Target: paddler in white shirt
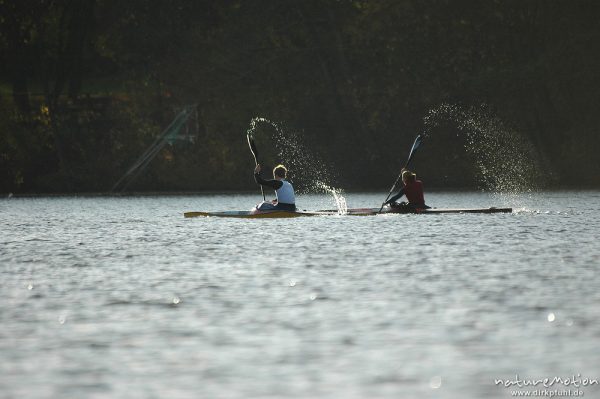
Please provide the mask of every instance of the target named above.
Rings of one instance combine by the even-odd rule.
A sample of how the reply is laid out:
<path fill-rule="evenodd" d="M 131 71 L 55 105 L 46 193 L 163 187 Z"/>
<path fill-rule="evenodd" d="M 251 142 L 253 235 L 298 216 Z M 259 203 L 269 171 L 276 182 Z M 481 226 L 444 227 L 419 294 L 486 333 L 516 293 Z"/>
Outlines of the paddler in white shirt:
<path fill-rule="evenodd" d="M 294 211 L 296 210 L 295 201 L 295 194 L 292 184 L 286 180 L 287 175 L 287 171 L 286 167 L 280 164 L 273 169 L 273 180 L 265 180 L 260 176 L 261 168 L 260 164 L 257 164 L 254 173 L 255 182 L 263 186 L 275 189 L 276 199 L 270 202 L 264 202 L 258 205 L 256 209 L 263 210 L 279 210 Z"/>

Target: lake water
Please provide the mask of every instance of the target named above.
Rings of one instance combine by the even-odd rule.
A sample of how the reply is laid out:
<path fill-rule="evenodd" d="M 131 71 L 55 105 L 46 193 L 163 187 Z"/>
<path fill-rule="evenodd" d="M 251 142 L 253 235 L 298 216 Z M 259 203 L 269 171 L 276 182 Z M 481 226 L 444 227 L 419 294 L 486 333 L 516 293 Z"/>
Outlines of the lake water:
<path fill-rule="evenodd" d="M 428 193 L 428 203 L 440 207 L 513 206 L 513 214 L 469 215 L 383 215 L 366 217 L 332 216 L 290 219 L 256 219 L 182 218 L 185 211 L 248 209 L 261 198 L 257 195 L 54 198 L 15 198 L 0 200 L 0 398 L 508 398 L 512 389 L 495 384 L 495 379 L 574 377 L 600 379 L 600 191 L 580 192 L 548 192 L 505 197 L 478 193 Z M 377 206 L 383 194 L 347 194 L 350 207 Z M 331 208 L 332 200 L 324 195 L 300 196 L 301 209 Z M 596 384 L 580 388 L 588 398 L 600 397 L 600 388 Z"/>

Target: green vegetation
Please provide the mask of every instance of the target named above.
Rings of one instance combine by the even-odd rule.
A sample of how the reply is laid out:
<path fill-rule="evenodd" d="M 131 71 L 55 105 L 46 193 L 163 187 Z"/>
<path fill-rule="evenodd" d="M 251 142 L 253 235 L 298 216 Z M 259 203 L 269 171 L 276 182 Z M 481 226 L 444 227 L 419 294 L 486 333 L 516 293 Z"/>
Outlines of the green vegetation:
<path fill-rule="evenodd" d="M 252 188 L 252 161 L 244 135 L 252 118 L 260 115 L 300 132 L 313 149 L 336 168 L 340 184 L 347 188 L 384 188 L 394 179 L 414 137 L 424 129 L 423 117 L 444 103 L 468 107 L 484 105 L 535 148 L 552 185 L 597 187 L 600 183 L 599 131 L 600 79 L 600 3 L 596 1 L 492 0 L 487 1 L 413 0 L 315 0 L 297 1 L 249 0 L 145 1 L 83 0 L 0 0 L 0 193 L 107 191 L 185 106 L 198 103 L 198 114 L 186 127 L 194 140 L 179 140 L 164 148 L 130 189 L 160 191 Z M 415 164 L 430 186 L 474 185 L 474 163 L 456 142 L 461 130 L 452 120 L 435 125 Z M 461 180 L 451 178 L 454 170 L 460 171 Z"/>

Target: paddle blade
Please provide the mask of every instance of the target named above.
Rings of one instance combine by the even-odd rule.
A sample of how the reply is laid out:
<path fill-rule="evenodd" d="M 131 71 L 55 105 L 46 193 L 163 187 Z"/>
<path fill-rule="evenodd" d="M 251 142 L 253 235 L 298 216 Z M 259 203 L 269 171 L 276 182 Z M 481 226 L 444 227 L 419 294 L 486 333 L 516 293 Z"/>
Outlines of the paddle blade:
<path fill-rule="evenodd" d="M 255 162 L 258 166 L 258 162 L 256 146 L 253 139 L 250 134 L 247 134 L 247 141 L 250 149 L 255 160 Z M 264 202 L 266 199 L 263 187 L 262 188 L 262 184 L 260 187 Z"/>
<path fill-rule="evenodd" d="M 256 163 L 258 163 L 257 156 L 257 151 L 256 146 L 252 137 L 248 134 L 247 137 L 248 144 Z"/>
<path fill-rule="evenodd" d="M 422 136 L 419 134 L 416 138 L 414 142 L 408 157 L 407 161 L 405 165 L 405 169 L 409 165 L 417 149 L 421 146 L 422 140 Z"/>

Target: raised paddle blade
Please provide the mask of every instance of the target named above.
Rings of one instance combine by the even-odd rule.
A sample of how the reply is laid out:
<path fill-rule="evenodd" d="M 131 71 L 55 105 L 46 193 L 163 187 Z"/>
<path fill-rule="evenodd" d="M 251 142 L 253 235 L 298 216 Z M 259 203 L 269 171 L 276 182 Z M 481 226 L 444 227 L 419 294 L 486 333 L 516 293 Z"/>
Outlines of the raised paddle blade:
<path fill-rule="evenodd" d="M 417 149 L 421 146 L 422 140 L 422 135 L 419 134 L 416 138 L 414 142 L 408 157 L 406 164 L 405 165 L 405 169 L 409 165 Z"/>
<path fill-rule="evenodd" d="M 250 150 L 255 160 L 255 164 L 258 165 L 257 151 L 256 146 L 253 139 L 250 134 L 247 134 L 247 139 Z M 263 202 L 264 200 L 265 202 L 266 198 L 262 184 L 260 187 L 262 196 L 263 196 Z"/>
<path fill-rule="evenodd" d="M 252 137 L 248 134 L 247 137 L 248 144 L 251 152 L 255 160 L 255 163 L 258 164 L 257 155 L 257 151 L 256 146 Z"/>

